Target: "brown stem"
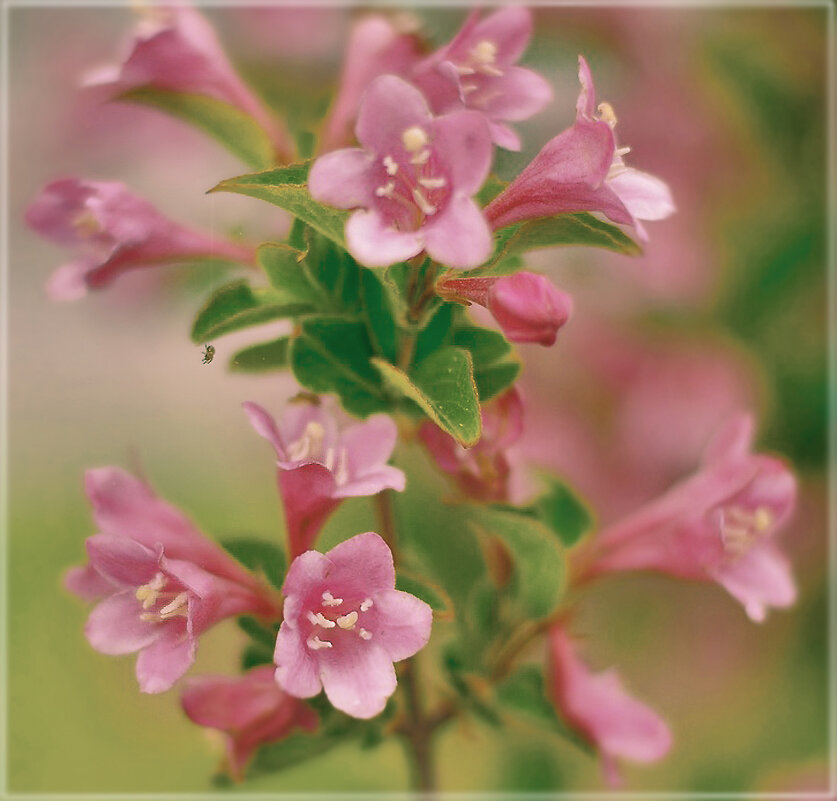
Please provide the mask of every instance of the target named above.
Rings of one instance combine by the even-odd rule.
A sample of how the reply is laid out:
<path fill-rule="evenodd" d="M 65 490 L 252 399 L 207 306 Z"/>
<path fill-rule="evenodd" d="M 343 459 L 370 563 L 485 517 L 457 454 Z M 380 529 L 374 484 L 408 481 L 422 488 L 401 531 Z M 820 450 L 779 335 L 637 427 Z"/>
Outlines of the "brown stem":
<path fill-rule="evenodd" d="M 408 720 L 402 730 L 411 760 L 412 785 L 415 790 L 425 794 L 434 793 L 436 789 L 436 773 L 431 740 L 433 731 L 440 723 L 437 717 L 430 719 L 425 717 L 418 687 L 417 667 L 415 657 L 404 662 L 400 678 L 406 697 Z"/>
<path fill-rule="evenodd" d="M 393 561 L 397 566 L 398 558 L 398 544 L 394 510 L 392 500 L 392 496 L 393 490 L 383 490 L 374 496 L 375 508 L 381 535 L 389 547 L 393 555 Z"/>

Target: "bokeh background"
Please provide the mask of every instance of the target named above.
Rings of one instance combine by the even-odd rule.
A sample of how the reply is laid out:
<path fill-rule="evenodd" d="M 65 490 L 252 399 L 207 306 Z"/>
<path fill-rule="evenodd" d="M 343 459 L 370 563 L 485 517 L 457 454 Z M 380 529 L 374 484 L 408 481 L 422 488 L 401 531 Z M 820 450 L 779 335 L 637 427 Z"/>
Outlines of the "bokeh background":
<path fill-rule="evenodd" d="M 747 405 L 759 415 L 759 445 L 791 460 L 803 486 L 798 511 L 784 538 L 800 585 L 799 604 L 756 627 L 718 587 L 643 576 L 615 578 L 583 601 L 577 624 L 595 666 L 618 665 L 630 688 L 667 718 L 676 736 L 671 757 L 656 765 L 626 770 L 626 789 L 730 792 L 824 790 L 827 785 L 827 397 L 826 98 L 827 8 L 560 7 L 536 9 L 536 37 L 523 61 L 543 72 L 555 87 L 555 104 L 520 128 L 527 150 L 497 157 L 496 172 L 508 178 L 574 117 L 577 53 L 590 60 L 599 94 L 616 108 L 620 142 L 632 146 L 631 163 L 669 181 L 680 213 L 650 227 L 651 241 L 643 258 L 631 259 L 575 249 L 538 253 L 530 261 L 576 297 L 576 316 L 551 350 L 523 346 L 529 425 L 516 459 L 556 469 L 579 487 L 604 522 L 637 505 L 693 469 L 710 431 L 731 411 Z M 211 536 L 283 536 L 270 453 L 240 413 L 241 400 L 256 400 L 276 412 L 294 388 L 289 378 L 229 376 L 223 365 L 241 342 L 234 336 L 216 343 L 216 361 L 206 366 L 188 336 L 191 319 L 209 288 L 224 281 L 223 269 L 170 268 L 125 276 L 110 289 L 73 304 L 52 304 L 43 293 L 44 281 L 66 255 L 38 239 L 21 221 L 26 206 L 46 182 L 62 175 L 124 181 L 174 219 L 257 242 L 284 235 L 289 220 L 256 200 L 203 193 L 215 183 L 247 169 L 197 132 L 150 110 L 109 104 L 78 88 L 84 72 L 114 59 L 134 21 L 129 8 L 10 8 L 10 227 L 8 504 L 9 508 L 9 789 L 15 792 L 175 792 L 208 790 L 220 744 L 184 718 L 175 693 L 142 697 L 135 688 L 132 658 L 108 658 L 92 651 L 82 637 L 85 607 L 61 588 L 61 573 L 83 558 L 83 538 L 93 532 L 81 481 L 84 468 L 112 463 L 143 471 L 161 495 L 188 512 Z M 295 130 L 307 130 L 328 106 L 353 8 L 208 8 L 234 63 Z M 597 762 L 565 742 L 520 723 L 500 732 L 473 721 L 448 728 L 438 742 L 441 784 L 449 790 L 588 790 L 602 787 Z M 243 790 L 402 790 L 408 776 L 400 747 L 391 743 L 367 752 L 350 745 L 289 771 L 248 781 Z M 235 672 L 243 636 L 229 622 L 202 639 L 196 672 Z M 419 453 L 400 456 L 412 471 L 418 500 L 400 502 L 402 520 L 446 491 Z M 430 40 L 442 44 L 456 30 L 467 8 L 412 9 Z M 369 501 L 347 502 L 329 524 L 324 542 L 374 526 Z"/>

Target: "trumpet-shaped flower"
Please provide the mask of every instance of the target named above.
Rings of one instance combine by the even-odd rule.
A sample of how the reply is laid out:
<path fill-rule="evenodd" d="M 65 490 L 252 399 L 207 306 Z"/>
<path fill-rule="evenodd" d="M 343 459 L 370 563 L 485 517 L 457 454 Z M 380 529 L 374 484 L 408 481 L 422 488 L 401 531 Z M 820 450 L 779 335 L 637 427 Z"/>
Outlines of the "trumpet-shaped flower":
<path fill-rule="evenodd" d="M 72 246 L 78 250 L 80 257 L 55 271 L 47 284 L 47 292 L 56 300 L 74 300 L 84 295 L 89 288 L 102 288 L 126 270 L 195 259 L 220 259 L 249 263 L 255 258 L 252 250 L 202 232 L 192 231 L 169 220 L 143 199 L 133 194 L 121 183 L 63 179 L 48 184 L 26 211 L 26 222 L 40 234 L 59 245 Z"/>
<path fill-rule="evenodd" d="M 141 691 L 155 693 L 169 689 L 188 669 L 194 660 L 198 637 L 219 620 L 237 614 L 274 615 L 278 611 L 265 588 L 219 546 L 202 536 L 181 513 L 156 497 L 147 486 L 115 467 L 88 471 L 85 479 L 99 533 L 87 539 L 88 565 L 70 570 L 65 580 L 68 589 L 86 600 L 102 599 L 92 611 L 84 631 L 93 648 L 105 654 L 124 654 L 139 651 L 136 670 Z"/>
<path fill-rule="evenodd" d="M 310 169 L 309 190 L 316 200 L 339 208 L 356 210 L 345 224 L 348 249 L 357 260 L 369 266 L 385 266 L 411 258 L 425 250 L 435 260 L 453 267 L 477 266 L 489 256 L 493 239 L 482 212 L 472 198 L 486 179 L 493 153 L 487 124 L 480 113 L 464 110 L 434 118 L 421 92 L 396 76 L 384 75 L 372 82 L 363 98 L 355 132 L 362 147 L 338 150 L 321 156 Z"/>
<path fill-rule="evenodd" d="M 558 709 L 569 725 L 575 729 L 600 752 L 606 778 L 611 785 L 618 785 L 621 781 L 616 760 L 622 759 L 642 763 L 654 762 L 664 757 L 671 748 L 672 738 L 667 724 L 651 709 L 627 693 L 617 672 L 613 669 L 594 674 L 577 654 L 576 647 L 561 625 L 551 627 L 549 635 L 552 697 Z"/>
<path fill-rule="evenodd" d="M 255 668 L 240 677 L 204 676 L 188 679 L 180 701 L 187 716 L 196 724 L 225 732 L 227 761 L 231 775 L 237 780 L 243 779 L 246 765 L 259 746 L 285 738 L 297 727 L 309 731 L 314 730 L 318 722 L 317 714 L 304 703 L 284 692 L 274 680 L 274 667 L 268 665 Z"/>
<path fill-rule="evenodd" d="M 617 147 L 614 131 L 617 120 L 612 108 L 607 102 L 596 105 L 595 89 L 587 61 L 579 55 L 579 77 L 581 88 L 577 103 L 577 115 L 574 125 L 549 141 L 517 178 L 485 208 L 486 216 L 495 229 L 528 219 L 578 211 L 599 211 L 618 224 L 634 225 L 641 239 L 648 239 L 640 220 L 656 220 L 665 218 L 674 212 L 675 208 L 667 185 L 658 178 L 626 166 L 624 158 L 631 148 Z"/>
<path fill-rule="evenodd" d="M 438 293 L 453 300 L 463 300 L 483 306 L 489 310 L 509 340 L 518 343 L 537 343 L 547 346 L 554 344 L 559 329 L 568 321 L 573 309 L 573 303 L 570 295 L 557 289 L 545 276 L 525 271 L 506 276 L 494 276 L 479 278 L 445 278 L 436 285 Z"/>
<path fill-rule="evenodd" d="M 381 712 L 397 684 L 393 663 L 411 657 L 428 642 L 432 623 L 432 609 L 413 595 L 395 589 L 395 574 L 391 550 L 377 533 L 369 532 L 354 536 L 324 554 L 310 550 L 294 559 L 282 590 L 285 595 L 284 619 L 277 637 L 275 652 L 276 680 L 286 692 L 299 698 L 313 697 L 323 688 L 329 700 L 338 709 L 357 718 L 369 718 Z"/>
<path fill-rule="evenodd" d="M 84 84 L 105 89 L 117 96 L 132 89 L 146 87 L 206 96 L 227 103 L 253 118 L 272 139 L 279 160 L 290 161 L 293 149 L 288 132 L 267 111 L 261 102 L 241 79 L 230 63 L 212 27 L 199 11 L 187 5 L 161 5 L 148 9 L 130 42 L 125 57 L 117 64 L 100 68 L 88 74 Z"/>
<path fill-rule="evenodd" d="M 290 405 L 280 427 L 262 406 L 249 402 L 244 404 L 245 411 L 255 430 L 272 444 L 276 452 L 278 471 L 277 480 L 284 507 L 291 559 L 310 549 L 328 517 L 344 498 L 374 495 L 386 489 L 404 490 L 405 476 L 401 470 L 387 464 L 397 441 L 397 429 L 391 418 L 380 413 L 339 433 L 334 419 L 320 407 L 308 403 Z"/>
<path fill-rule="evenodd" d="M 749 617 L 758 623 L 765 619 L 767 607 L 787 607 L 795 601 L 796 592 L 788 561 L 774 543 L 775 536 L 792 514 L 796 499 L 796 481 L 783 462 L 773 457 L 749 452 L 754 423 L 749 415 L 741 415 L 730 421 L 709 445 L 700 471 L 658 499 L 603 530 L 591 546 L 595 555 L 591 568 L 593 573 L 643 569 L 656 570 L 687 579 L 716 581 L 743 605 Z"/>
<path fill-rule="evenodd" d="M 453 40 L 418 64 L 410 77 L 412 82 L 420 88 L 436 113 L 447 113 L 463 108 L 475 110 L 486 116 L 493 141 L 501 147 L 516 151 L 522 149 L 518 134 L 504 122 L 526 120 L 541 110 L 552 100 L 553 94 L 549 83 L 536 72 L 515 65 L 525 50 L 532 35 L 533 23 L 531 12 L 522 6 L 511 6 L 499 10 L 480 20 L 478 11 L 472 12 Z"/>

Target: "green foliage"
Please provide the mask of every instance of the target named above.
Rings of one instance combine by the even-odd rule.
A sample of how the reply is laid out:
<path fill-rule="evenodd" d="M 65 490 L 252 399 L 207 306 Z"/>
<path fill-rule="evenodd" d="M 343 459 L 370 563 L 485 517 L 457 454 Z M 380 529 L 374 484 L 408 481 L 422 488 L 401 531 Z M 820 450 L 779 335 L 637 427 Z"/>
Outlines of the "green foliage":
<path fill-rule="evenodd" d="M 258 248 L 258 263 L 267 276 L 272 287 L 282 293 L 301 302 L 310 304 L 315 307 L 323 302 L 323 287 L 313 282 L 303 261 L 307 253 L 283 243 L 265 243 Z"/>
<path fill-rule="evenodd" d="M 254 118 L 234 106 L 209 96 L 186 93 L 146 86 L 128 90 L 116 99 L 148 105 L 177 117 L 203 130 L 254 169 L 265 169 L 274 164 L 276 160 L 273 146 L 269 137 Z"/>
<path fill-rule="evenodd" d="M 484 402 L 496 396 L 513 384 L 519 374 L 521 366 L 510 344 L 499 332 L 474 326 L 464 326 L 454 330 L 452 343 L 469 351 L 472 355 L 474 376 L 480 400 Z"/>
<path fill-rule="evenodd" d="M 291 339 L 289 336 L 283 336 L 272 341 L 248 347 L 237 352 L 230 361 L 230 369 L 239 372 L 263 372 L 280 369 L 286 369 L 289 365 L 289 359 Z"/>
<path fill-rule="evenodd" d="M 240 629 L 243 631 L 253 640 L 254 644 L 260 645 L 267 649 L 271 649 L 275 646 L 276 638 L 276 629 L 270 628 L 262 625 L 256 618 L 249 616 L 239 616 L 236 621 Z"/>
<path fill-rule="evenodd" d="M 430 605 L 435 617 L 452 617 L 454 613 L 453 604 L 450 598 L 441 587 L 430 582 L 425 578 L 400 567 L 396 575 L 396 589 L 412 594 Z"/>
<path fill-rule="evenodd" d="M 365 268 L 361 274 L 361 282 L 364 312 L 364 318 L 376 351 L 393 363 L 397 360 L 398 340 L 398 332 L 389 288 L 382 280 L 380 273 Z"/>
<path fill-rule="evenodd" d="M 284 209 L 332 241 L 345 248 L 344 228 L 348 213 L 321 204 L 311 198 L 306 184 L 311 162 L 306 162 L 235 177 L 221 182 L 210 191 L 226 191 L 249 196 L 264 200 Z"/>
<path fill-rule="evenodd" d="M 565 483 L 551 476 L 545 476 L 544 479 L 547 483 L 547 491 L 536 500 L 532 510 L 545 525 L 558 536 L 564 546 L 570 547 L 577 543 L 593 526 L 593 518 L 590 511 Z"/>
<path fill-rule="evenodd" d="M 222 547 L 248 569 L 262 575 L 275 587 L 281 588 L 284 578 L 286 567 L 285 553 L 277 546 L 266 540 L 252 538 L 228 539 L 221 543 Z"/>

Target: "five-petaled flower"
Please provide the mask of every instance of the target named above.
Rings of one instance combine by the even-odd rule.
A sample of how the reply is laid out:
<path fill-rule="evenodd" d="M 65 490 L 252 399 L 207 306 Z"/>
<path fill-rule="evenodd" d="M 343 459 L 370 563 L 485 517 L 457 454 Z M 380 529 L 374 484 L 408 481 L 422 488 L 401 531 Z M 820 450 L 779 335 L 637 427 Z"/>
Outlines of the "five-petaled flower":
<path fill-rule="evenodd" d="M 317 405 L 306 403 L 289 404 L 280 427 L 259 404 L 247 402 L 243 407 L 254 429 L 272 444 L 276 452 L 278 469 L 277 480 L 283 504 L 291 559 L 310 549 L 328 517 L 344 498 L 374 495 L 386 489 L 404 490 L 405 476 L 401 470 L 387 464 L 397 442 L 397 428 L 388 415 L 379 414 L 339 432 L 334 418 Z"/>
<path fill-rule="evenodd" d="M 270 591 L 218 546 L 203 536 L 181 513 L 155 496 L 149 487 L 118 468 L 100 468 L 86 473 L 86 488 L 100 532 L 85 541 L 90 564 L 70 570 L 65 581 L 68 589 L 86 600 L 103 598 L 91 612 L 84 631 L 92 647 L 103 653 L 114 655 L 139 652 L 135 670 L 142 692 L 156 693 L 165 691 L 186 672 L 194 661 L 198 637 L 222 618 L 243 614 L 271 617 L 279 612 Z"/>
<path fill-rule="evenodd" d="M 432 623 L 432 611 L 429 605 L 412 595 L 395 589 L 395 573 L 391 551 L 379 534 L 368 532 L 349 538 L 326 553 L 308 551 L 294 559 L 282 589 L 285 596 L 284 619 L 277 637 L 275 652 L 276 680 L 287 693 L 300 698 L 312 697 L 324 689 L 329 701 L 338 709 L 354 717 L 369 718 L 381 712 L 397 684 L 393 663 L 414 655 L 428 642 Z"/>
<path fill-rule="evenodd" d="M 255 257 L 252 249 L 200 232 L 188 229 L 168 219 L 145 200 L 135 195 L 123 183 L 90 181 L 72 178 L 54 181 L 45 187 L 25 212 L 27 223 L 40 234 L 59 245 L 75 247 L 80 253 L 77 259 L 58 268 L 48 281 L 47 292 L 56 300 L 74 300 L 84 295 L 88 288 L 102 288 L 126 270 L 198 259 L 220 259 L 250 264 Z"/>
<path fill-rule="evenodd" d="M 383 75 L 372 82 L 363 97 L 355 133 L 362 147 L 338 150 L 321 156 L 312 166 L 309 177 L 309 191 L 316 200 L 342 209 L 357 209 L 346 222 L 347 248 L 357 260 L 369 266 L 385 266 L 406 260 L 424 251 L 440 263 L 459 268 L 477 266 L 490 255 L 492 235 L 479 207 L 472 198 L 487 177 L 492 157 L 492 146 L 485 117 L 474 111 L 459 111 L 435 118 L 420 91 L 396 76 Z"/>
<path fill-rule="evenodd" d="M 471 13 L 454 39 L 419 63 L 410 76 L 411 81 L 422 90 L 435 113 L 447 113 L 463 108 L 473 109 L 486 116 L 493 141 L 501 147 L 516 151 L 521 149 L 520 137 L 504 121 L 522 121 L 542 110 L 552 99 L 553 93 L 550 84 L 536 72 L 515 65 L 525 50 L 532 35 L 533 23 L 531 12 L 522 6 L 511 6 L 498 10 L 480 21 L 478 9 Z"/>
<path fill-rule="evenodd" d="M 649 504 L 604 529 L 589 545 L 593 558 L 589 568 L 592 574 L 631 570 L 656 570 L 686 579 L 717 581 L 743 605 L 750 619 L 759 622 L 765 619 L 767 607 L 787 607 L 795 601 L 796 591 L 788 560 L 772 540 L 791 515 L 796 503 L 796 479 L 779 458 L 749 452 L 754 429 L 752 417 L 742 414 L 727 422 L 707 448 L 700 471 Z"/>
<path fill-rule="evenodd" d="M 231 774 L 237 780 L 243 779 L 245 769 L 251 757 L 261 745 L 277 741 L 287 737 L 296 727 L 310 731 L 316 728 L 318 721 L 316 713 L 303 702 L 285 693 L 275 682 L 273 666 L 263 664 L 238 677 L 214 676 L 202 676 L 188 679 L 181 698 L 182 706 L 187 716 L 196 724 L 216 729 L 225 733 L 227 763 Z"/>

